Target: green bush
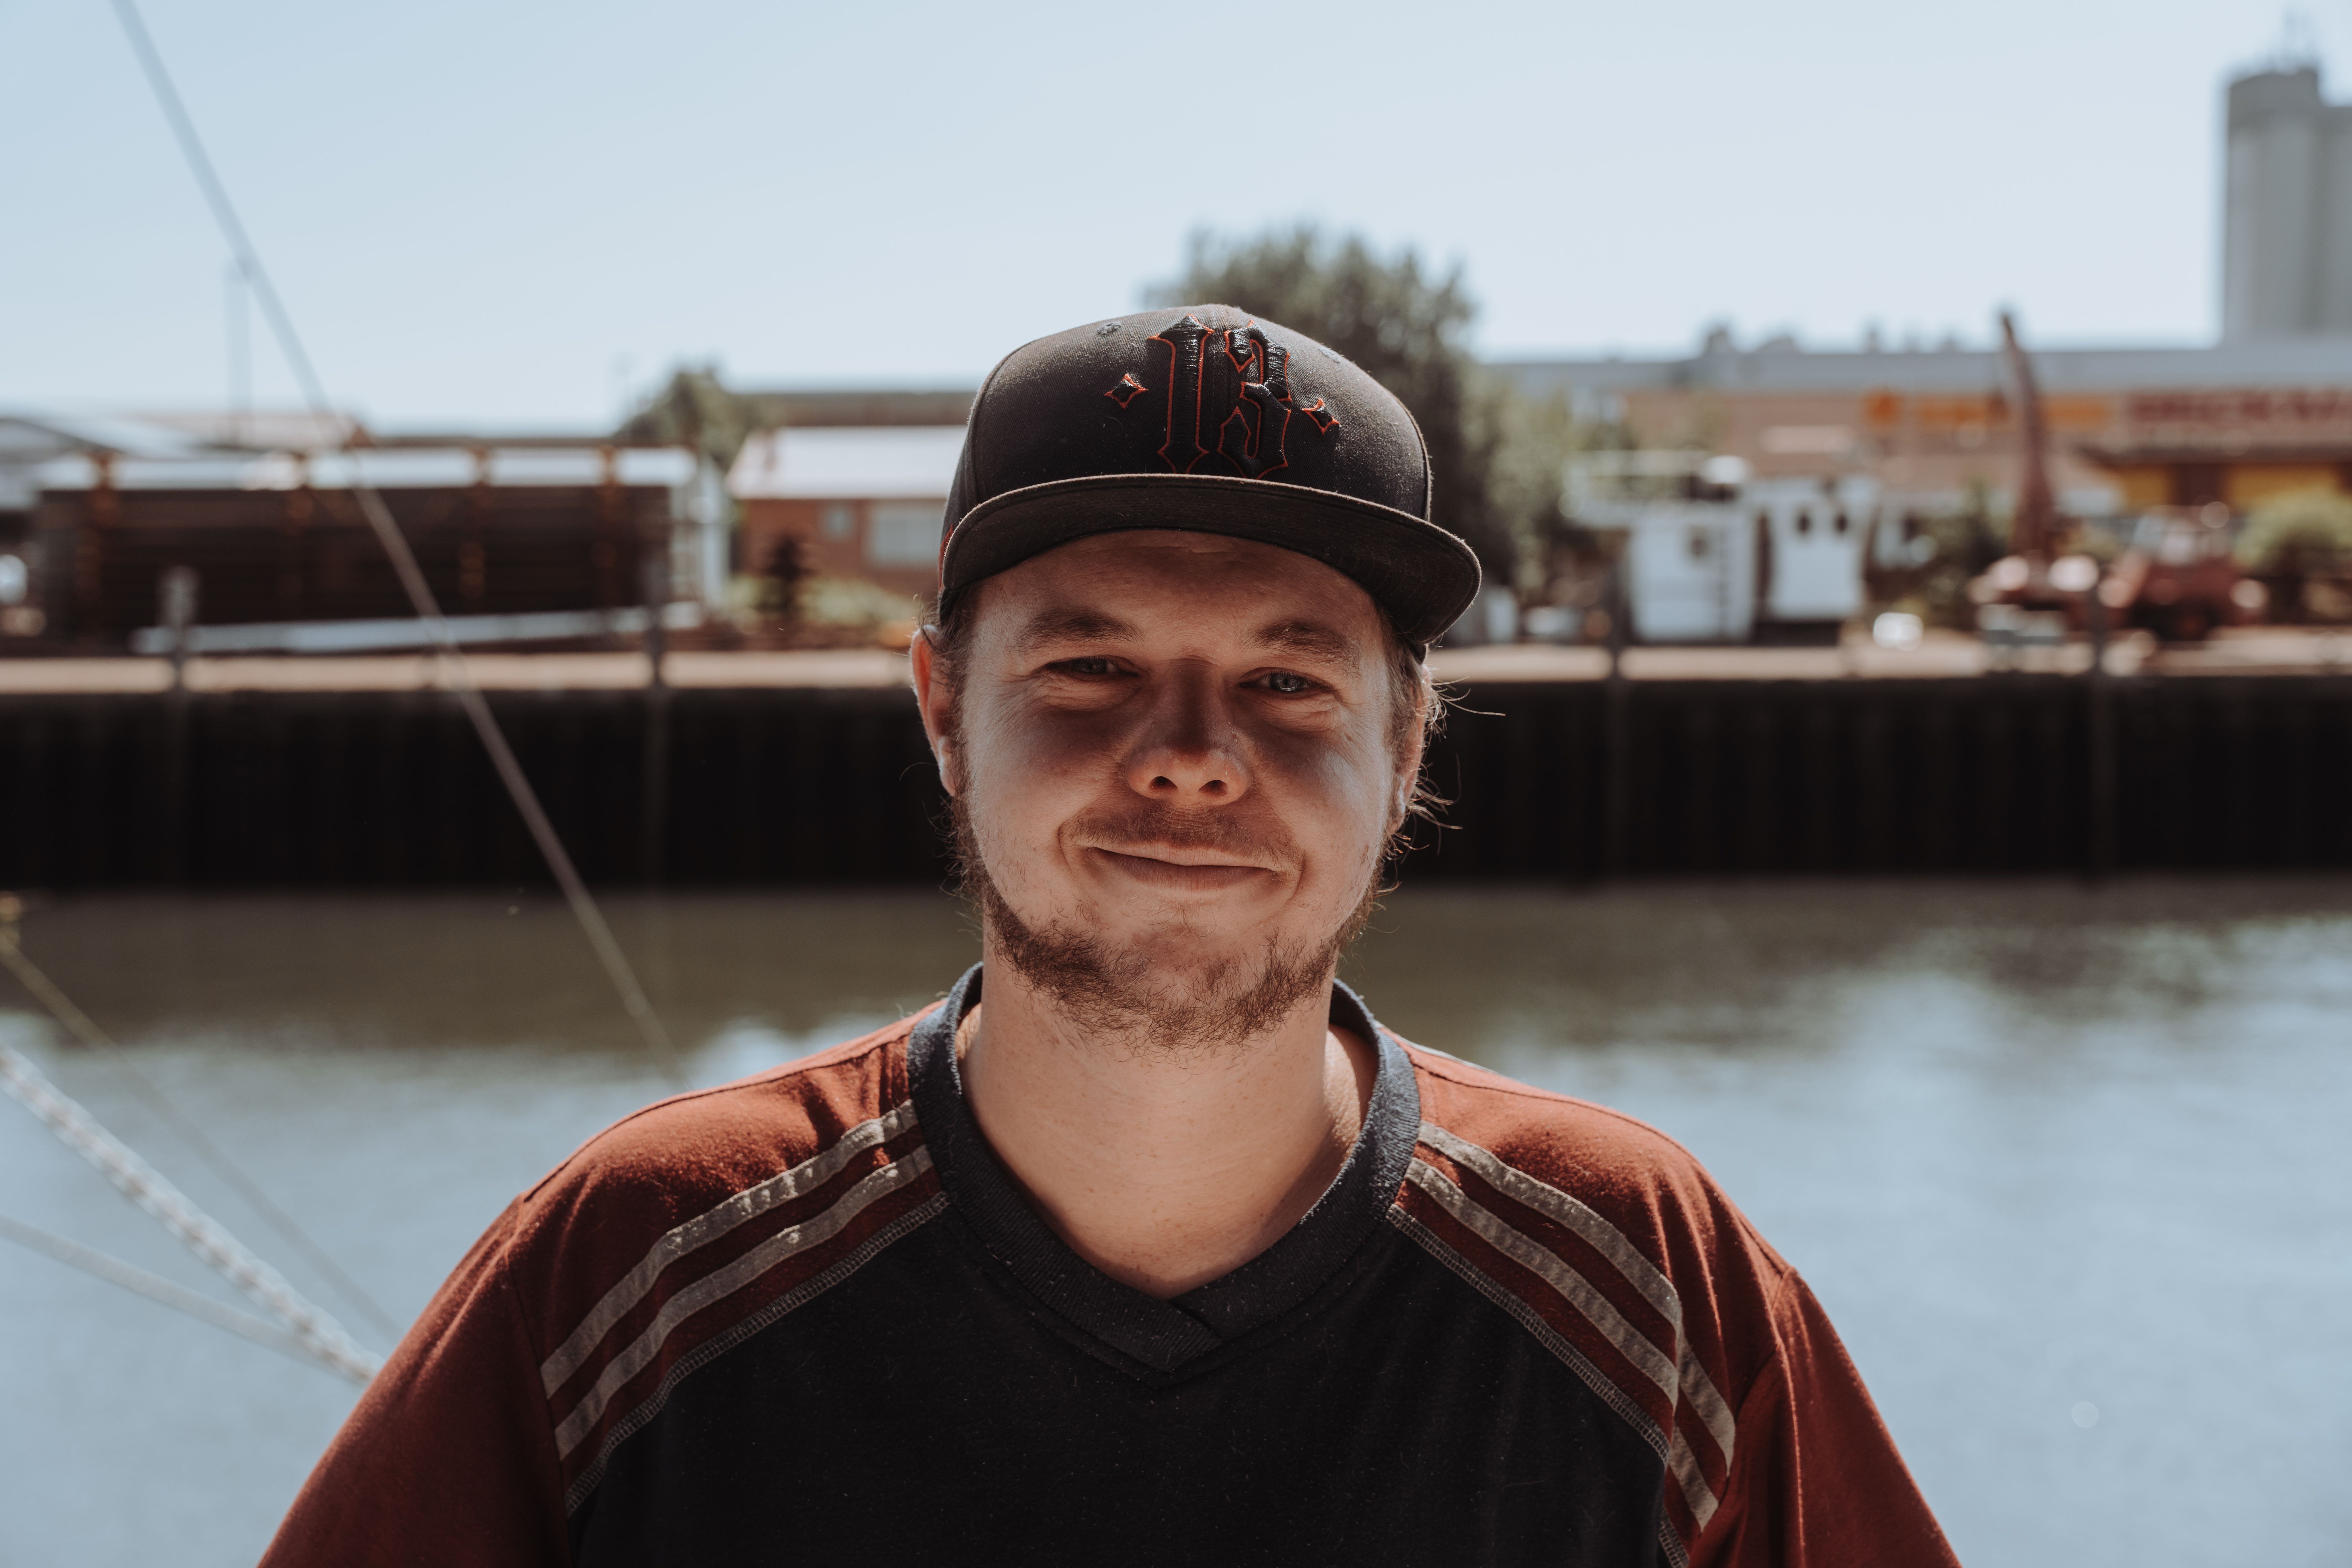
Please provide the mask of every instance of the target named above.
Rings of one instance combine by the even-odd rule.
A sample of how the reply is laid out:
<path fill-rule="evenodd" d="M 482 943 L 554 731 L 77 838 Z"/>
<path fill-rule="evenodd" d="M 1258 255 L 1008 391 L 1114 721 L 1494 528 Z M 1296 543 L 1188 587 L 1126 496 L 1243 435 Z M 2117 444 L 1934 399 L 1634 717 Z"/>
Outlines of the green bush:
<path fill-rule="evenodd" d="M 1973 631 L 1977 607 L 1967 593 L 1969 583 L 2008 552 L 2009 520 L 1995 513 L 1988 486 L 1971 482 L 1961 505 L 1955 510 L 1922 519 L 1921 531 L 1935 547 L 1912 592 L 1930 625 Z"/>
<path fill-rule="evenodd" d="M 2332 573 L 2352 563 L 2352 498 L 2317 488 L 2278 497 L 2254 507 L 2237 545 L 2238 559 L 2249 571 L 2264 575 L 2305 576 Z"/>

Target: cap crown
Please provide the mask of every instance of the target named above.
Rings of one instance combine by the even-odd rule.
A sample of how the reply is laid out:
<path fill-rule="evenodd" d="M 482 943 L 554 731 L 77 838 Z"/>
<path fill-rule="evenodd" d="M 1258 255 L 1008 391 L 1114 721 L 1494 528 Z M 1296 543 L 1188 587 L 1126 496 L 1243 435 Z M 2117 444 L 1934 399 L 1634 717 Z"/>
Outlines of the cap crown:
<path fill-rule="evenodd" d="M 1092 323 L 1029 342 L 1000 362 L 975 400 L 943 523 L 940 565 L 942 601 L 980 579 L 1087 533 L 1143 528 L 1195 529 L 1256 538 L 1321 559 L 1361 583 L 1411 642 L 1424 642 L 1444 629 L 1477 589 L 1477 563 L 1463 542 L 1431 522 L 1431 476 L 1426 445 L 1412 416 L 1391 393 L 1349 360 L 1303 334 L 1222 304 L 1167 307 Z"/>
<path fill-rule="evenodd" d="M 1304 335 L 1223 305 L 1194 305 L 1143 312 L 1083 326 L 1033 342 L 1002 362 L 975 404 L 948 518 L 952 521 L 994 495 L 1058 479 L 1116 474 L 1189 474 L 1267 480 L 1337 492 L 1426 519 L 1430 503 L 1429 460 L 1419 430 L 1395 396 L 1347 359 Z"/>

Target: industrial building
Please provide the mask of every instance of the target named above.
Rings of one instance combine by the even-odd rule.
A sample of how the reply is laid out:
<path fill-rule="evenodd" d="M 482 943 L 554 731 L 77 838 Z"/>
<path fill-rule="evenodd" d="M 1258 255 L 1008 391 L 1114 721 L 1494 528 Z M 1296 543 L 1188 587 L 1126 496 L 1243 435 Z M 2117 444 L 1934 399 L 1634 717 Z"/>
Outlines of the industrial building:
<path fill-rule="evenodd" d="M 1781 339 L 1742 348 L 1718 329 L 1695 355 L 1673 359 L 1608 358 L 1505 363 L 1497 368 L 1535 395 L 1566 395 L 1586 416 L 1623 423 L 1643 446 L 1737 456 L 1759 478 L 1875 479 L 1891 506 L 1930 512 L 1958 509 L 1979 488 L 2004 509 L 2022 457 L 2017 395 L 1997 348 L 1811 351 Z M 2037 351 L 2032 358 L 2051 428 L 2053 485 L 2061 509 L 2078 516 L 2112 517 L 2156 505 L 2223 502 L 2240 511 L 2280 492 L 2317 487 L 2352 491 L 2352 338 L 2305 336 L 2189 348 L 2071 348 Z"/>
<path fill-rule="evenodd" d="M 2221 341 L 2210 347 L 2030 346 L 2051 429 L 2053 485 L 2062 511 L 2092 518 L 2125 515 L 2153 506 L 2222 503 L 2241 512 L 2278 493 L 2318 488 L 2352 493 L 2352 106 L 2326 102 L 2316 67 L 2295 64 L 2243 76 L 2227 88 Z M 1784 336 L 1742 346 L 1718 327 L 1692 355 L 1658 358 L 1601 357 L 1509 363 L 1497 367 L 1531 394 L 1567 396 L 1586 417 L 1622 422 L 1643 447 L 1734 455 L 1760 479 L 1874 479 L 1888 507 L 1932 513 L 1968 504 L 1973 491 L 2004 510 L 2021 467 L 2019 395 L 1995 346 L 1809 349 Z"/>
<path fill-rule="evenodd" d="M 2316 65 L 2294 65 L 2242 77 L 2229 87 L 2227 102 L 2222 337 L 2231 342 L 2352 333 L 2352 103 L 2327 103 Z"/>
<path fill-rule="evenodd" d="M 625 608 L 642 619 L 648 596 L 700 605 L 722 597 L 729 566 L 728 516 L 715 474 L 690 450 L 619 447 L 593 437 L 454 445 L 381 442 L 354 428 L 231 430 L 169 418 L 93 420 L 24 413 L 0 419 L 0 636 L 18 649 L 133 647 L 164 618 L 164 584 L 176 577 L 194 597 L 186 613 L 211 634 L 198 645 L 261 649 L 358 646 L 327 626 L 407 621 L 414 612 L 356 500 L 362 485 L 383 495 L 446 614 L 462 618 L 538 616 L 522 632 L 565 641 L 591 636 Z M 415 626 L 376 632 L 382 646 L 419 645 L 426 639 Z M 285 440 L 266 449 L 231 444 L 239 437 Z M 501 634 L 486 624 L 472 629 L 477 639 Z"/>

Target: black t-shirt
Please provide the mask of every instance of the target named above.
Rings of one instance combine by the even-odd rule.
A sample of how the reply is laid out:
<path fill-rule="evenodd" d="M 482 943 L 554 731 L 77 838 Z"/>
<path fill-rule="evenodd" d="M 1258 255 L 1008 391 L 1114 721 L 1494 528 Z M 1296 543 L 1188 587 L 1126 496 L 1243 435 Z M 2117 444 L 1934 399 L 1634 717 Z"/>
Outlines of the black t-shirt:
<path fill-rule="evenodd" d="M 1332 1020 L 1376 1042 L 1381 1058 L 1362 1131 L 1332 1187 L 1275 1246 L 1225 1277 L 1164 1302 L 1106 1277 L 1070 1251 L 1012 1185 L 963 1104 L 953 1031 L 980 992 L 976 968 L 939 1009 L 799 1065 L 650 1109 L 599 1137 L 500 1217 L 402 1345 L 295 1504 L 269 1563 L 760 1563 L 866 1558 L 1053 1563 L 1942 1563 L 1949 1555 L 1812 1298 L 1676 1145 L 1615 1113 L 1516 1085 L 1388 1036 L 1344 987 L 1334 989 Z"/>

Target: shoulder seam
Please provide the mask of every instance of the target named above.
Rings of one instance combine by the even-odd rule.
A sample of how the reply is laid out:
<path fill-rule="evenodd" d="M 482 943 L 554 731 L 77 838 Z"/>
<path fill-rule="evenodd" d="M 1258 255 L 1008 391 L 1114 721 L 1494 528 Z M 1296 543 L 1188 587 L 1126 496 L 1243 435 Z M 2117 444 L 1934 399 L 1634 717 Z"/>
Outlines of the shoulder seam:
<path fill-rule="evenodd" d="M 551 1397 L 591 1356 L 609 1332 L 648 1293 L 671 1266 L 770 1212 L 818 1190 L 865 1154 L 881 1151 L 918 1124 L 911 1100 L 903 1100 L 883 1113 L 854 1126 L 806 1159 L 735 1192 L 678 1222 L 656 1237 L 646 1254 L 608 1288 L 563 1342 L 541 1362 L 544 1392 Z"/>
<path fill-rule="evenodd" d="M 622 1444 L 658 1415 L 677 1386 L 693 1374 L 780 1319 L 853 1276 L 882 1251 L 943 1213 L 949 1205 L 945 1192 L 938 1192 L 918 1206 L 898 1216 L 835 1264 L 677 1361 L 646 1397 L 611 1426 L 594 1457 L 567 1490 L 563 1501 L 568 1518 L 599 1486 L 613 1455 Z"/>
<path fill-rule="evenodd" d="M 860 1145 L 845 1160 L 819 1157 L 667 1234 L 641 1264 L 611 1289 L 540 1368 L 540 1380 L 556 1422 L 553 1439 L 560 1462 L 596 1467 L 619 1441 L 654 1417 L 678 1381 L 769 1322 L 821 1294 L 945 1207 L 927 1147 L 917 1140 L 893 1159 L 885 1121 L 913 1129 L 910 1101 L 889 1117 L 862 1125 Z M 821 1191 L 862 1158 L 872 1166 L 862 1177 L 743 1250 L 674 1276 L 669 1268 L 753 1215 L 750 1200 L 762 1195 L 784 1202 Z M 570 1489 L 574 1506 L 593 1482 L 576 1479 Z M 723 1301 L 733 1301 L 723 1319 L 708 1315 Z"/>
<path fill-rule="evenodd" d="M 1640 1394 L 1579 1352 L 1572 1360 L 1559 1352 L 1570 1342 L 1555 1332 L 1537 1336 L 1591 1386 L 1615 1404 L 1621 1398 L 1641 1409 L 1660 1436 L 1656 1446 L 1697 1527 L 1704 1528 L 1719 1500 L 1702 1458 L 1676 1416 L 1687 1409 L 1712 1442 L 1727 1475 L 1738 1447 L 1738 1418 L 1687 1336 L 1680 1294 L 1658 1259 L 1654 1259 L 1606 1216 L 1565 1191 L 1433 1122 L 1423 1122 L 1423 1144 L 1508 1199 L 1579 1237 L 1667 1324 L 1664 1337 L 1636 1324 L 1568 1258 L 1485 1204 L 1417 1153 L 1407 1186 L 1535 1281 L 1598 1335 L 1654 1392 Z M 1415 1221 L 1407 1232 L 1532 1330 L 1543 1319 L 1532 1298 L 1433 1233 L 1406 1209 L 1401 1194 L 1396 1211 L 1400 1222 Z M 1651 1397 L 1663 1402 L 1663 1414 L 1645 1408 Z"/>
<path fill-rule="evenodd" d="M 1673 1136 L 1640 1118 L 1597 1101 L 1517 1082 L 1465 1059 L 1415 1045 L 1409 1049 L 1424 1056 L 1433 1056 L 1479 1073 L 1481 1078 L 1475 1080 L 1440 1071 L 1433 1075 L 1466 1089 L 1565 1107 L 1590 1113 L 1656 1138 L 1690 1160 L 1696 1168 L 1705 1169 L 1696 1154 Z M 1444 1123 L 1424 1114 L 1424 1120 L 1442 1127 Z"/>
<path fill-rule="evenodd" d="M 1657 1423 L 1588 1357 L 1547 1323 L 1513 1290 L 1468 1258 L 1399 1205 L 1388 1211 L 1391 1224 L 1470 1287 L 1509 1315 L 1635 1430 L 1664 1464 L 1669 1442 Z"/>
<path fill-rule="evenodd" d="M 623 1129 L 656 1112 L 739 1090 L 755 1080 L 764 1084 L 785 1083 L 824 1068 L 841 1066 L 888 1047 L 903 1035 L 911 1035 L 914 1026 L 940 1004 L 935 1004 L 864 1037 L 866 1047 L 841 1061 L 822 1064 L 801 1061 L 719 1085 L 689 1089 L 655 1100 L 619 1118 L 592 1134 L 519 1196 L 525 1203 L 536 1197 L 545 1187 L 574 1166 L 588 1151 Z M 814 1056 L 859 1045 L 860 1039 L 852 1039 L 811 1054 Z"/>

